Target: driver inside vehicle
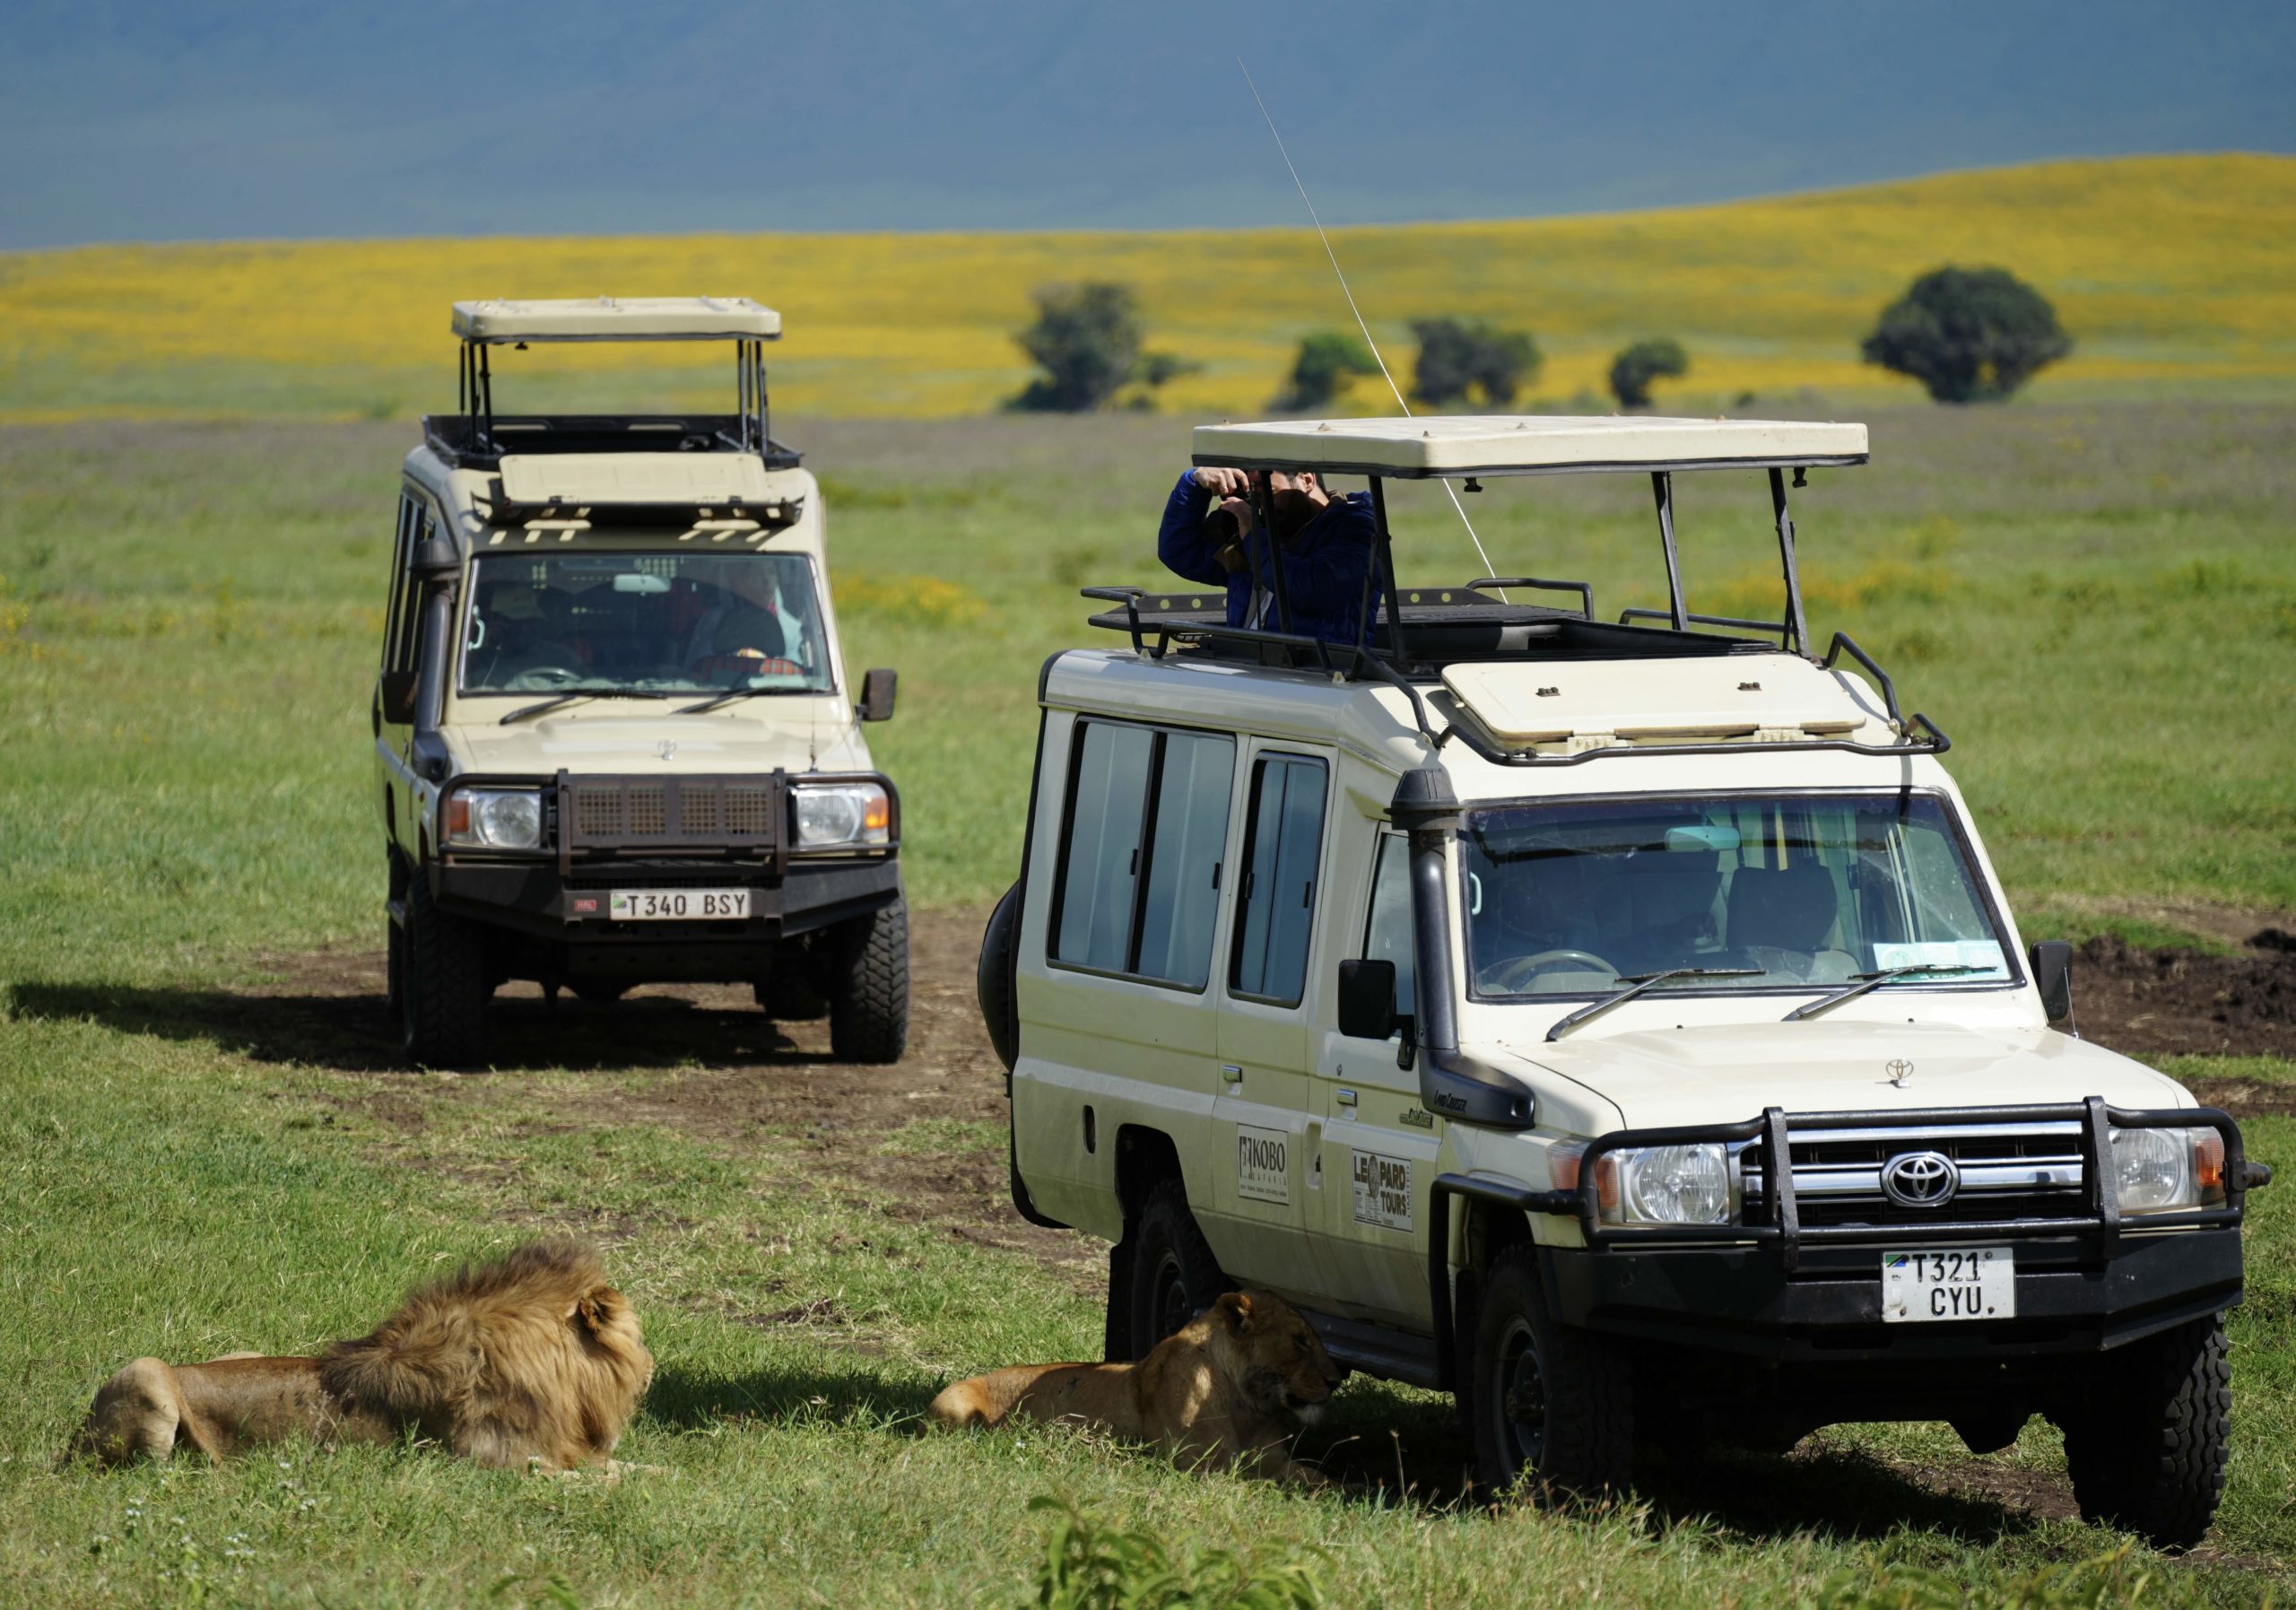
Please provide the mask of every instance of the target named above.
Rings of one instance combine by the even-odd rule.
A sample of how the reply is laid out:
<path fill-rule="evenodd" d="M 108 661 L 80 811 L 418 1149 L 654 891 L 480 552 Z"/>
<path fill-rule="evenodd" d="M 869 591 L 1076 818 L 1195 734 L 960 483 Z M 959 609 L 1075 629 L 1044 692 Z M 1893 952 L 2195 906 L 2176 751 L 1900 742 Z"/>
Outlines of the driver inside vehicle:
<path fill-rule="evenodd" d="M 567 607 L 561 595 L 548 601 L 558 607 L 546 607 L 543 590 L 517 577 L 489 580 L 479 592 L 470 622 L 467 664 L 473 681 L 484 685 L 504 686 L 524 674 L 542 668 L 578 672 L 589 658 L 583 647 L 569 638 L 563 622 Z"/>

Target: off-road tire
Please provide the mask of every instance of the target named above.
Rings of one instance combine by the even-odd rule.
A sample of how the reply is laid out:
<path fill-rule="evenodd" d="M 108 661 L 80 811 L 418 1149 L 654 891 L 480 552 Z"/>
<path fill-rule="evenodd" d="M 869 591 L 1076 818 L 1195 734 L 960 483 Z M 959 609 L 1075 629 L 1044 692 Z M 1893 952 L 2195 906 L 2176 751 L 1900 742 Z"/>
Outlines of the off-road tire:
<path fill-rule="evenodd" d="M 986 923 L 977 968 L 977 996 L 981 1016 L 994 1049 L 1008 1073 L 1015 1066 L 1018 1051 L 1017 970 L 1021 886 L 1017 882 L 1001 897 Z"/>
<path fill-rule="evenodd" d="M 399 925 L 390 920 L 387 913 L 386 986 L 386 1010 L 391 1021 L 399 1022 L 404 1008 L 404 936 Z M 389 901 L 404 901 L 410 879 L 404 863 L 395 851 L 387 855 L 387 891 Z"/>
<path fill-rule="evenodd" d="M 2096 1358 L 2083 1376 L 2078 1401 L 2068 1405 L 2061 1418 L 2069 1474 L 2082 1515 L 2091 1521 L 2136 1533 L 2161 1549 L 2187 1550 L 2204 1539 L 2222 1497 L 2229 1450 L 2230 1368 L 2222 1317 L 2210 1317 L 2126 1345 Z"/>
<path fill-rule="evenodd" d="M 1124 1336 L 1107 1338 L 1124 1345 L 1126 1358 L 1137 1361 L 1229 1289 L 1228 1282 L 1190 1210 L 1183 1182 L 1169 1179 L 1149 1191 L 1120 1246 L 1111 1255 L 1110 1305 L 1124 1302 Z"/>
<path fill-rule="evenodd" d="M 897 898 L 891 904 L 835 929 L 826 981 L 832 1057 L 839 1062 L 888 1064 L 899 1061 L 907 1041 L 909 1000 L 909 958 L 906 899 Z"/>
<path fill-rule="evenodd" d="M 405 926 L 402 937 L 402 1045 L 407 1057 L 420 1066 L 445 1069 L 471 1067 L 483 1063 L 486 1049 L 484 1010 L 491 993 L 481 927 L 437 908 L 425 878 L 418 875 L 410 881 L 405 899 Z"/>
<path fill-rule="evenodd" d="M 1552 1318 L 1537 1275 L 1534 1248 L 1518 1245 L 1494 1258 L 1476 1305 L 1466 1406 L 1473 1416 L 1478 1481 L 1492 1495 L 1508 1491 L 1524 1480 L 1537 1493 L 1594 1496 L 1627 1488 L 1633 1450 L 1632 1377 L 1630 1362 L 1615 1344 Z"/>

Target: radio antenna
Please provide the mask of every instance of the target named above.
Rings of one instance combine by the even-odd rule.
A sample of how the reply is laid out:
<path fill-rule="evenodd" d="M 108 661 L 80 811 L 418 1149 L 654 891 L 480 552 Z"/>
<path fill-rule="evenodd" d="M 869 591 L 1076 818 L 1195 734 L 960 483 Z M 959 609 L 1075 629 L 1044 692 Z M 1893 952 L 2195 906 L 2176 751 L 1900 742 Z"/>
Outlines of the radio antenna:
<path fill-rule="evenodd" d="M 1368 346 L 1402 413 L 1408 419 L 1413 416 L 1374 338 L 1346 280 L 1327 234 L 1266 106 L 1240 56 L 1237 61 L 1310 217 L 1344 295 Z M 1483 564 L 1486 576 L 1497 574 L 1457 492 L 1447 477 L 1439 480 Z M 1503 602 L 1507 595 L 1500 588 L 1500 596 Z"/>

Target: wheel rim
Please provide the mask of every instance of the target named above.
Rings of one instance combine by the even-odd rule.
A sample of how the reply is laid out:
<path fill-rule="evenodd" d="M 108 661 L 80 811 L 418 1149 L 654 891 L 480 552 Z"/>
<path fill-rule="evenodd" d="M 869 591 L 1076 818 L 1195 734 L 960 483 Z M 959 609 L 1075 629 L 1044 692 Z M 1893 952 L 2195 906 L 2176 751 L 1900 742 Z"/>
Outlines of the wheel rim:
<path fill-rule="evenodd" d="M 1547 1414 L 1544 1384 L 1530 1328 L 1526 1321 L 1518 1318 L 1509 1324 L 1496 1352 L 1494 1412 L 1501 1448 L 1510 1474 L 1536 1468 L 1543 1448 Z"/>
<path fill-rule="evenodd" d="M 1168 1250 L 1158 1258 L 1152 1274 L 1150 1292 L 1149 1318 L 1153 1334 L 1150 1339 L 1152 1345 L 1176 1333 L 1189 1318 L 1189 1303 L 1177 1254 Z"/>

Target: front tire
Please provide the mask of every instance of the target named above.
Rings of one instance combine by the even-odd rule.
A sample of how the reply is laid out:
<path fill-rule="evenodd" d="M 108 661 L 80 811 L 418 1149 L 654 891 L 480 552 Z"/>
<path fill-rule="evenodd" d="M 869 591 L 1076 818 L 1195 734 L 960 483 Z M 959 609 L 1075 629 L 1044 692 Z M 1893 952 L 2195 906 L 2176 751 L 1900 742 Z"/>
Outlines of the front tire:
<path fill-rule="evenodd" d="M 834 936 L 826 980 L 832 1057 L 843 1062 L 888 1064 L 898 1062 L 906 1046 L 909 1001 L 909 957 L 906 899 L 897 898 L 890 905 L 840 927 Z"/>
<path fill-rule="evenodd" d="M 405 926 L 396 946 L 402 956 L 402 1045 L 407 1057 L 418 1066 L 446 1070 L 482 1065 L 486 1052 L 484 1009 L 491 992 L 481 927 L 438 909 L 426 879 L 419 872 L 410 880 L 405 901 Z"/>
<path fill-rule="evenodd" d="M 1472 1419 L 1479 1480 L 1492 1493 L 1506 1492 L 1526 1478 L 1535 1486 L 1591 1496 L 1629 1485 L 1633 1443 L 1631 1371 L 1616 1345 L 1554 1320 L 1548 1312 L 1531 1247 L 1517 1245 L 1497 1255 L 1475 1306 L 1471 1371 L 1464 1408 Z"/>
<path fill-rule="evenodd" d="M 1151 1190 L 1124 1241 L 1110 1253 L 1109 1320 L 1106 1343 L 1112 1362 L 1137 1361 L 1229 1290 L 1229 1283 L 1192 1214 L 1182 1181 L 1169 1179 Z M 1117 1335 L 1118 1318 L 1122 1319 L 1122 1336 Z"/>
<path fill-rule="evenodd" d="M 2082 1377 L 2080 1397 L 2060 1416 L 2071 1482 L 2083 1519 L 2139 1534 L 2161 1549 L 2183 1550 L 2199 1544 L 2209 1528 L 2222 1496 L 2229 1452 L 2230 1367 L 2222 1316 L 2192 1322 L 2102 1354 Z"/>

